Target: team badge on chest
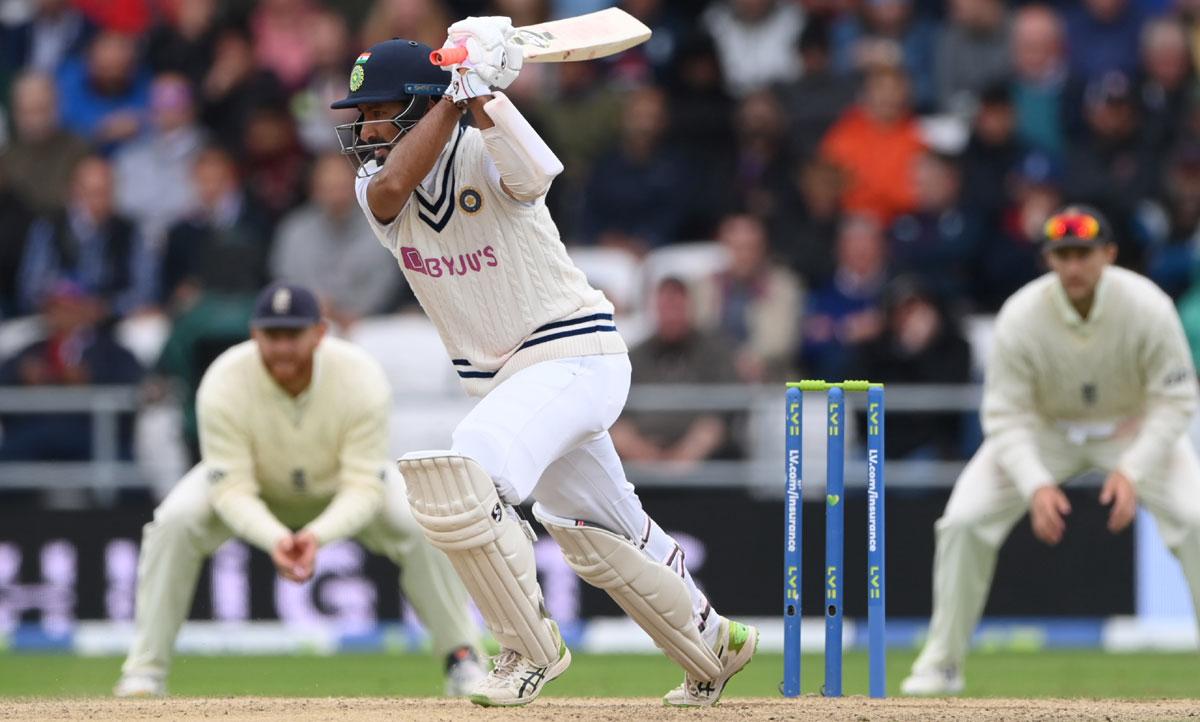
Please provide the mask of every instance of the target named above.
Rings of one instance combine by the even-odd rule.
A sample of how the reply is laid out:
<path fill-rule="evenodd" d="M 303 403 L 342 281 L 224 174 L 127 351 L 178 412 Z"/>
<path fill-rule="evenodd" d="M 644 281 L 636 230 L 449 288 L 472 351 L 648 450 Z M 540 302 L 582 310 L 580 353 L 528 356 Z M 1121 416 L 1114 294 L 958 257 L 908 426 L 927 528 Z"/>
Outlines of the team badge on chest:
<path fill-rule="evenodd" d="M 458 196 L 458 203 L 460 208 L 465 212 L 469 214 L 475 214 L 482 208 L 483 200 L 481 195 L 478 190 L 470 187 L 464 187 L 460 192 Z"/>
<path fill-rule="evenodd" d="M 1090 406 L 1094 406 L 1096 403 L 1098 395 L 1098 389 L 1096 385 L 1092 383 L 1086 383 L 1082 385 L 1082 398 L 1085 405 Z"/>

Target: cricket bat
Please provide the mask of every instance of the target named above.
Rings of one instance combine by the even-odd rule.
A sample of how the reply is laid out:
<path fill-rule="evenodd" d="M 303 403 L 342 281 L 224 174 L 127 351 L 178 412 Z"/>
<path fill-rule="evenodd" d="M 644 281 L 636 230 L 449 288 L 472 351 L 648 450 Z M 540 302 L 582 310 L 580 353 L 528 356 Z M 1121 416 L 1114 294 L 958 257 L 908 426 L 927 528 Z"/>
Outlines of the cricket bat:
<path fill-rule="evenodd" d="M 651 30 L 637 19 L 619 8 L 607 9 L 574 17 L 517 28 L 512 41 L 523 46 L 525 62 L 553 62 L 582 61 L 612 55 L 645 42 L 651 35 Z M 431 63 L 440 66 L 454 65 L 466 59 L 468 51 L 463 46 L 434 50 L 430 56 Z"/>

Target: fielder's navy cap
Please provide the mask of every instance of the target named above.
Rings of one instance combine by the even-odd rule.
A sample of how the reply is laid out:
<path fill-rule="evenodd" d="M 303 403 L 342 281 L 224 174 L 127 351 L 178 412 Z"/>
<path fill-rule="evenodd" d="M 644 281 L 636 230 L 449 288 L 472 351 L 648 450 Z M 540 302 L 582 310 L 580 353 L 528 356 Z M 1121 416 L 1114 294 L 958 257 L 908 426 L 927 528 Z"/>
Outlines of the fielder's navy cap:
<path fill-rule="evenodd" d="M 318 324 L 321 320 L 320 307 L 315 294 L 307 288 L 298 284 L 277 282 L 270 285 L 261 291 L 256 301 L 251 323 L 251 328 L 304 328 Z"/>
<path fill-rule="evenodd" d="M 1060 248 L 1088 248 L 1113 243 L 1114 239 L 1108 223 L 1104 216 L 1096 209 L 1085 205 L 1076 204 L 1066 206 L 1053 214 L 1046 222 L 1043 229 L 1043 251 L 1053 251 Z"/>

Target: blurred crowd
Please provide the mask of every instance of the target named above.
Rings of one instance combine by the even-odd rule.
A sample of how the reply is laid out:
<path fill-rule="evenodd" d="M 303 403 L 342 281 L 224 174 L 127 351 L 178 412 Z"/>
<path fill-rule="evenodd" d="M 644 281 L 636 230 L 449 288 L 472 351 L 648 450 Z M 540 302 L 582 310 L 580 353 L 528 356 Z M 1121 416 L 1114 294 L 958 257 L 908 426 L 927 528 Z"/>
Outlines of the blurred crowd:
<path fill-rule="evenodd" d="M 1107 213 L 1120 238 L 1120 263 L 1146 273 L 1177 299 L 1193 346 L 1200 352 L 1200 0 L 1066 0 L 1052 4 L 972 0 L 145 0 L 10 0 L 0 7 L 0 324 L 37 320 L 37 336 L 0 361 L 0 384 L 136 383 L 147 372 L 193 390 L 207 362 L 244 335 L 252 294 L 271 278 L 304 282 L 320 291 L 329 318 L 345 331 L 365 318 L 410 309 L 416 303 L 355 204 L 352 166 L 338 154 L 333 125 L 355 119 L 355 111 L 331 111 L 328 102 L 343 96 L 354 56 L 372 43 L 398 36 L 440 46 L 447 24 L 465 15 L 506 14 L 519 26 L 619 5 L 654 29 L 650 42 L 603 61 L 528 65 L 508 92 L 567 166 L 547 200 L 570 249 L 604 249 L 639 264 L 672 247 L 705 242 L 720 248 L 720 267 L 699 277 L 660 273 L 638 307 L 618 311 L 650 319 L 633 353 L 636 381 L 767 382 L 798 376 L 951 384 L 972 379 L 971 351 L 961 319 L 995 312 L 1008 295 L 1043 271 L 1037 241 L 1044 218 L 1063 201 L 1089 202 Z M 735 452 L 724 419 L 675 417 L 645 423 L 633 414 L 614 433 L 628 459 L 701 458 Z M 87 434 L 73 434 L 77 449 L 51 448 L 50 435 L 9 418 L 1 458 L 87 458 Z M 891 444 L 897 452 L 949 454 L 959 430 L 932 418 L 912 438 Z M 117 342 L 114 328 L 148 318 L 165 327 L 162 344 L 138 356 Z"/>

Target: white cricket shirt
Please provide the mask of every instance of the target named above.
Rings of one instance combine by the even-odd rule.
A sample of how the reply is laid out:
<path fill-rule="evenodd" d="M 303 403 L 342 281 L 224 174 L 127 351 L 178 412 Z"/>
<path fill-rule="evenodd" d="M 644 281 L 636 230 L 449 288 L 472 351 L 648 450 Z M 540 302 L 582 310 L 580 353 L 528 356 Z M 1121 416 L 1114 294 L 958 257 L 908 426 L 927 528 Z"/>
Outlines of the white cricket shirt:
<path fill-rule="evenodd" d="M 1024 286 L 1005 303 L 997 318 L 994 349 L 987 370 L 982 415 L 985 435 L 997 445 L 999 464 L 1027 498 L 1039 487 L 1054 480 L 1036 451 L 1037 433 L 1078 433 L 1081 444 L 1093 428 L 1100 435 L 1133 423 L 1139 428 L 1117 465 L 1135 484 L 1162 467 L 1169 449 L 1186 429 L 1197 404 L 1197 385 L 1190 352 L 1173 301 L 1148 279 L 1126 269 L 1111 266 L 1103 272 L 1088 319 L 1080 318 L 1055 274 L 1049 273 Z"/>
<path fill-rule="evenodd" d="M 395 255 L 411 288 L 437 329 L 466 391 L 479 397 L 517 371 L 542 361 L 565 357 L 625 353 L 627 349 L 614 324 L 613 307 L 603 294 L 589 285 L 583 273 L 570 260 L 542 196 L 533 202 L 516 201 L 501 189 L 499 174 L 486 152 L 480 130 L 470 127 L 456 128 L 431 171 L 396 218 L 388 224 L 379 223 L 368 206 L 366 193 L 370 177 L 356 179 L 357 200 L 381 243 Z"/>

